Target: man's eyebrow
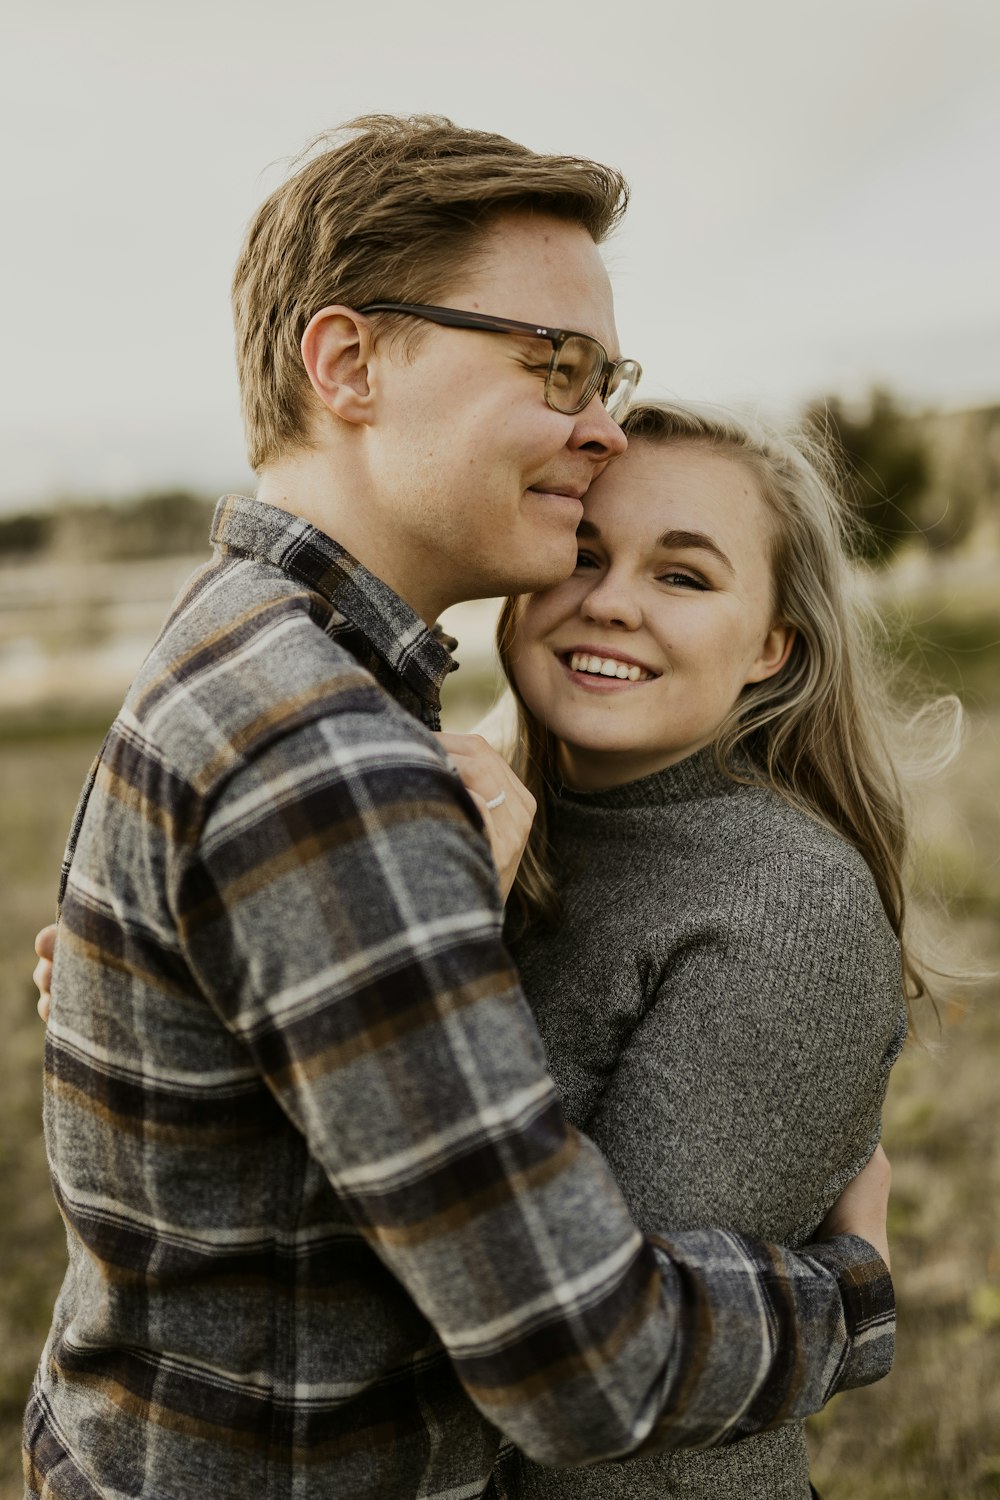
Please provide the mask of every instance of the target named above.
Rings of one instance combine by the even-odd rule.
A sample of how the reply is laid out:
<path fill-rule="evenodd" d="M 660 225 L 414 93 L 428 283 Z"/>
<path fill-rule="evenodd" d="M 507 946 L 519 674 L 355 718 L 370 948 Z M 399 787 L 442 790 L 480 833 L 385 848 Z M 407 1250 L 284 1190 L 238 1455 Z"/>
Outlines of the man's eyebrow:
<path fill-rule="evenodd" d="M 727 556 L 713 539 L 706 534 L 701 532 L 677 529 L 666 530 L 657 540 L 656 547 L 664 550 L 677 549 L 697 549 L 706 550 L 717 558 L 731 573 L 735 574 L 735 569 Z M 583 519 L 578 526 L 576 535 L 580 538 L 599 540 L 601 535 L 599 527 L 593 522 Z"/>

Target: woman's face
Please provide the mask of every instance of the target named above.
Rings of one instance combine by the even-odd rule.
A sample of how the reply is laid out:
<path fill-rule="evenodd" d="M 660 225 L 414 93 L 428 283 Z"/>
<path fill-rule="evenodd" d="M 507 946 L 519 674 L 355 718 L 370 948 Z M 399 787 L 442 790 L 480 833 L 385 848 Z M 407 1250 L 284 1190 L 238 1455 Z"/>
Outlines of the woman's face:
<path fill-rule="evenodd" d="M 772 676 L 785 663 L 794 631 L 774 618 L 769 515 L 752 471 L 737 460 L 692 443 L 661 444 L 636 438 L 624 456 L 595 482 L 586 495 L 576 570 L 568 580 L 529 597 L 522 611 L 511 652 L 511 672 L 528 709 L 559 739 L 562 774 L 570 785 L 589 790 L 616 785 L 664 769 L 711 742 L 745 685 Z"/>

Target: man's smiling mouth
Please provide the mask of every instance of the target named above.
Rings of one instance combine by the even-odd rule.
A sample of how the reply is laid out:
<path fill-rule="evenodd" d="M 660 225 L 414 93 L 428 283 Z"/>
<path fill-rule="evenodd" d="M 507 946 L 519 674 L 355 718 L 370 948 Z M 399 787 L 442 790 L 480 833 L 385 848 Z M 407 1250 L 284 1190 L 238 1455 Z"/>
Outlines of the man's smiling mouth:
<path fill-rule="evenodd" d="M 582 503 L 582 497 L 586 490 L 586 486 L 552 485 L 538 484 L 529 488 L 529 492 L 545 497 L 553 497 L 569 499 Z"/>

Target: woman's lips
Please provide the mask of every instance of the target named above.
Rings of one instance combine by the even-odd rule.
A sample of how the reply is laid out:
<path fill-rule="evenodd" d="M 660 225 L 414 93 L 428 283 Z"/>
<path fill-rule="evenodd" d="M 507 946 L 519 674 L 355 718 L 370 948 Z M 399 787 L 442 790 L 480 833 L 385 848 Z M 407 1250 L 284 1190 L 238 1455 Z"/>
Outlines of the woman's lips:
<path fill-rule="evenodd" d="M 559 661 L 573 681 L 589 688 L 630 687 L 654 680 L 659 674 L 634 659 L 596 647 L 575 647 L 556 653 Z"/>

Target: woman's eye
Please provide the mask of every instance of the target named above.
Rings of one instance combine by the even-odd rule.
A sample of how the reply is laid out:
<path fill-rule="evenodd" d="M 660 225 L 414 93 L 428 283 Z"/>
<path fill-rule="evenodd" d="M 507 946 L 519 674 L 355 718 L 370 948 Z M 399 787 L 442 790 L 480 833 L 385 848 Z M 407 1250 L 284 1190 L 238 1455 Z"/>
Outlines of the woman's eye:
<path fill-rule="evenodd" d="M 709 589 L 708 584 L 702 579 L 694 575 L 679 571 L 670 571 L 659 576 L 660 580 L 672 586 L 677 586 L 703 592 Z"/>
<path fill-rule="evenodd" d="M 593 556 L 583 551 L 578 551 L 577 555 L 576 566 L 577 569 L 586 568 L 593 568 L 598 565 Z"/>

